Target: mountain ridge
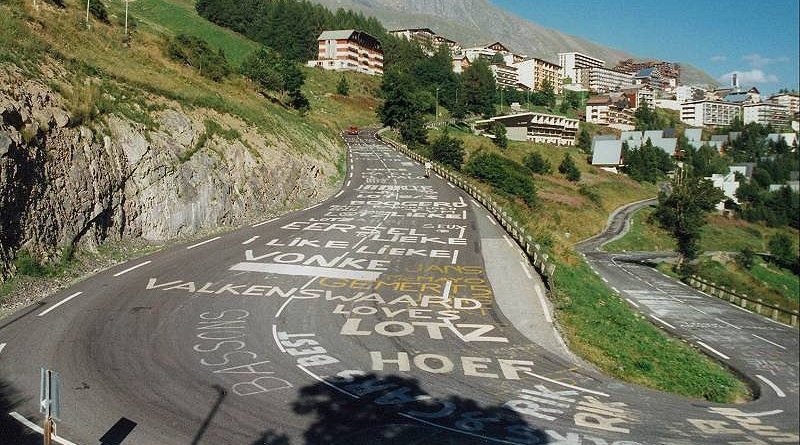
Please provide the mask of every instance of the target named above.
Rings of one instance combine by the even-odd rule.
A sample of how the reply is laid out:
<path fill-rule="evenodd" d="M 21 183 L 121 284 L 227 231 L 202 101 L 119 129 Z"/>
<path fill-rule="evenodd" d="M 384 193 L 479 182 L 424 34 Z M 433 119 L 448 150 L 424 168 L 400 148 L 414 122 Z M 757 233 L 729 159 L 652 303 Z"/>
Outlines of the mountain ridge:
<path fill-rule="evenodd" d="M 558 63 L 557 52 L 578 51 L 605 60 L 607 67 L 613 67 L 618 61 L 629 58 L 641 59 L 645 57 L 603 45 L 585 38 L 564 33 L 556 29 L 548 28 L 514 14 L 485 0 L 310 0 L 333 9 L 340 8 L 352 9 L 377 18 L 389 29 L 425 27 L 459 42 L 466 47 L 501 41 L 513 51 Z M 689 84 L 716 84 L 715 79 L 696 67 L 677 61 L 681 66 L 681 82 Z"/>

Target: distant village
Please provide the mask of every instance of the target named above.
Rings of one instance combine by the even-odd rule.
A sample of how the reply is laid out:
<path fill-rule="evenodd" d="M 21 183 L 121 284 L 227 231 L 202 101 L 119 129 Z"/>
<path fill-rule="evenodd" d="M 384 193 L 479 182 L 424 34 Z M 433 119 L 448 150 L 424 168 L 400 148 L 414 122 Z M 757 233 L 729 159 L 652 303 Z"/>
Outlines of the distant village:
<path fill-rule="evenodd" d="M 648 140 L 672 156 L 676 156 L 677 136 L 675 129 L 642 132 L 634 130 L 634 112 L 643 106 L 679 111 L 681 121 L 688 127 L 684 135 L 695 149 L 707 144 L 719 150 L 738 134 L 715 135 L 703 141 L 703 129 L 712 130 L 730 126 L 738 117 L 746 124 L 755 122 L 783 132 L 769 133 L 768 138 L 774 142 L 783 139 L 789 147 L 798 146 L 797 133 L 800 129 L 800 97 L 797 92 L 785 93 L 764 97 L 756 87 L 739 85 L 736 74 L 732 75 L 729 86 L 718 88 L 706 86 L 680 84 L 681 68 L 678 64 L 659 60 L 636 61 L 632 59 L 622 60 L 613 67 L 607 67 L 605 61 L 579 52 L 558 53 L 558 63 L 516 53 L 500 42 L 468 48 L 427 28 L 394 29 L 390 34 L 420 43 L 421 47 L 431 53 L 443 44 L 451 51 L 453 72 L 460 73 L 477 60 L 486 60 L 499 88 L 538 92 L 547 81 L 557 95 L 569 90 L 589 95 L 585 108 L 577 120 L 554 114 L 524 112 L 514 103 L 510 108 L 513 113 L 474 122 L 473 126 L 479 133 L 490 128 L 495 121 L 506 125 L 509 139 L 568 146 L 575 145 L 580 121 L 621 130 L 621 136 L 596 136 L 592 142 L 592 164 L 614 171 L 623 164 L 623 143 L 634 150 Z M 318 60 L 308 61 L 308 66 L 341 71 L 346 70 L 378 75 L 383 74 L 383 56 L 379 40 L 365 33 L 355 30 L 324 31 L 318 38 L 319 47 Z M 729 175 L 716 175 L 712 180 L 732 198 L 738 183 L 734 185 L 736 173 L 747 176 L 753 166 L 732 166 Z M 787 185 L 795 191 L 800 190 L 800 183 L 794 180 Z"/>

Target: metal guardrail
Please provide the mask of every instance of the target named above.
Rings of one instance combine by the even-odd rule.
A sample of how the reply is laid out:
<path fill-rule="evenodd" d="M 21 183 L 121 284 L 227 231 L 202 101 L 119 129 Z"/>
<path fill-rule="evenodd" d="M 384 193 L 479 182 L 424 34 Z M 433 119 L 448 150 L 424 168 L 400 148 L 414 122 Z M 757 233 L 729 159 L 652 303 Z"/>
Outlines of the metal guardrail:
<path fill-rule="evenodd" d="M 798 317 L 799 313 L 789 310 L 764 302 L 760 299 L 754 299 L 747 296 L 738 294 L 724 287 L 693 275 L 686 280 L 689 285 L 708 294 L 730 302 L 730 303 L 752 311 L 760 315 L 768 317 L 776 321 L 785 323 L 794 326 L 798 326 Z"/>
<path fill-rule="evenodd" d="M 507 212 L 495 202 L 474 186 L 464 176 L 455 172 L 441 164 L 432 161 L 412 151 L 404 145 L 390 139 L 382 137 L 381 133 L 389 130 L 385 128 L 376 132 L 376 137 L 380 140 L 387 143 L 410 158 L 420 163 L 431 162 L 434 170 L 438 174 L 465 191 L 488 210 L 497 220 L 506 231 L 513 238 L 526 254 L 539 274 L 545 278 L 548 289 L 553 289 L 556 264 L 548 261 L 549 255 L 545 253 L 539 244 L 533 242 L 532 238 L 523 226 L 508 216 Z"/>

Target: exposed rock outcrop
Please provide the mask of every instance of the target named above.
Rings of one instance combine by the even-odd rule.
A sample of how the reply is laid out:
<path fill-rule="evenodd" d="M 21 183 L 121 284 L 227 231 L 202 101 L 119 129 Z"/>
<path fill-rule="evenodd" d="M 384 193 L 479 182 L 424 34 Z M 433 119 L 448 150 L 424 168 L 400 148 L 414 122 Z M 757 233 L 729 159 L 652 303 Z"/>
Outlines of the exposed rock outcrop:
<path fill-rule="evenodd" d="M 62 96 L 45 85 L 26 79 L 13 68 L 0 66 L 0 276 L 9 276 L 16 251 L 25 248 L 41 259 L 52 259 L 64 245 L 94 247 L 106 240 L 140 237 L 149 240 L 163 240 L 195 233 L 200 230 L 247 221 L 267 212 L 322 199 L 332 191 L 330 176 L 336 174 L 335 160 L 339 149 L 332 138 L 319 134 L 313 151 L 291 146 L 289 142 L 251 127 L 239 119 L 207 109 L 186 110 L 177 104 L 157 98 L 163 106 L 151 116 L 157 125 L 149 127 L 114 114 L 101 116 L 87 125 L 75 125 Z M 224 129 L 235 129 L 239 136 L 230 141 L 206 129 L 208 119 Z"/>

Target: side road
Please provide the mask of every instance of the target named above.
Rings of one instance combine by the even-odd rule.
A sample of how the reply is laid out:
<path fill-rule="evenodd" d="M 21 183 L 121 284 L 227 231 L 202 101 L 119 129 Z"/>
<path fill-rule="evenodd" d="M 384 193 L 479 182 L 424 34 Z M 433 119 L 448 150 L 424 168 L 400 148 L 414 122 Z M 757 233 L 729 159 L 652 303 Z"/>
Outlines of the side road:
<path fill-rule="evenodd" d="M 594 271 L 612 290 L 623 298 L 636 310 L 648 317 L 656 325 L 702 350 L 706 354 L 738 372 L 750 381 L 761 403 L 776 398 L 788 398 L 796 407 L 798 400 L 798 330 L 755 314 L 694 289 L 641 263 L 642 259 L 664 254 L 630 253 L 618 254 L 599 251 L 602 245 L 622 235 L 628 226 L 631 214 L 640 208 L 652 204 L 654 199 L 627 205 L 614 212 L 605 230 L 597 236 L 576 245 Z"/>

